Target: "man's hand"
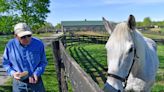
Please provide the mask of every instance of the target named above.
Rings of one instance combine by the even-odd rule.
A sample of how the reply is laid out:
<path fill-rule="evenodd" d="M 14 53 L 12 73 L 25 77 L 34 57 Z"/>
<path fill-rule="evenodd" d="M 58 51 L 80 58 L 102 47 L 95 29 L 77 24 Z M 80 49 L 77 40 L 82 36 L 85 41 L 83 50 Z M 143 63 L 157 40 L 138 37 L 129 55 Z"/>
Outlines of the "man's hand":
<path fill-rule="evenodd" d="M 13 77 L 18 80 L 19 80 L 23 77 L 28 75 L 28 72 L 26 71 L 22 72 L 15 72 L 13 75 Z"/>
<path fill-rule="evenodd" d="M 20 75 L 21 73 L 19 72 L 15 72 L 13 75 L 14 78 L 18 80 L 20 79 Z"/>
<path fill-rule="evenodd" d="M 29 83 L 33 83 L 34 84 L 38 82 L 38 76 L 34 75 L 30 77 L 29 78 Z"/>

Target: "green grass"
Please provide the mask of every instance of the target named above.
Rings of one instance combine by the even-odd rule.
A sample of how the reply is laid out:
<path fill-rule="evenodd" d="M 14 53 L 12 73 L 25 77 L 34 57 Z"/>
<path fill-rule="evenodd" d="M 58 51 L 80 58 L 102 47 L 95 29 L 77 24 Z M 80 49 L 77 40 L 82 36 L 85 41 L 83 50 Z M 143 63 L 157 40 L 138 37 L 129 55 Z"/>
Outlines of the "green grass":
<path fill-rule="evenodd" d="M 142 34 L 145 36 L 152 39 L 164 39 L 164 35 L 154 34 Z"/>
<path fill-rule="evenodd" d="M 46 33 L 34 34 L 33 35 L 33 36 L 38 37 L 48 37 L 52 35 L 53 34 L 55 33 L 52 32 L 48 32 Z"/>
<path fill-rule="evenodd" d="M 91 76 L 94 81 L 98 83 L 98 85 L 102 88 L 106 80 L 106 72 L 107 68 L 106 55 L 106 51 L 104 47 L 104 45 L 87 44 L 79 44 L 81 45 L 77 45 L 72 47 L 68 47 L 67 49 L 69 53 L 78 63 L 84 70 L 87 73 Z"/>
<path fill-rule="evenodd" d="M 161 28 L 161 31 L 164 32 L 164 28 Z"/>
<path fill-rule="evenodd" d="M 104 45 L 96 44 L 81 44 L 79 45 L 69 46 L 67 49 L 69 53 L 77 62 L 92 78 L 102 89 L 106 80 L 107 64 L 106 56 L 106 52 L 105 47 Z M 156 82 L 153 87 L 152 90 L 152 92 L 160 92 L 164 91 L 164 45 L 160 44 L 158 44 L 158 54 L 160 62 L 160 66 L 157 75 Z"/>
<path fill-rule="evenodd" d="M 157 79 L 156 82 L 153 87 L 152 92 L 163 92 L 164 90 L 164 45 L 160 44 L 158 46 L 158 55 L 160 63 L 159 69 L 157 74 L 156 79 Z"/>
<path fill-rule="evenodd" d="M 0 56 L 3 52 L 6 44 L 9 40 L 9 39 L 13 38 L 13 35 L 9 35 L 5 36 L 0 36 L 0 44 L 1 42 L 0 49 Z"/>
<path fill-rule="evenodd" d="M 52 50 L 50 46 L 46 47 L 46 55 L 48 63 L 48 64 L 42 77 L 43 79 L 44 84 L 45 86 L 46 92 L 59 92 L 58 87 L 57 75 L 56 74 L 55 67 L 54 63 Z"/>

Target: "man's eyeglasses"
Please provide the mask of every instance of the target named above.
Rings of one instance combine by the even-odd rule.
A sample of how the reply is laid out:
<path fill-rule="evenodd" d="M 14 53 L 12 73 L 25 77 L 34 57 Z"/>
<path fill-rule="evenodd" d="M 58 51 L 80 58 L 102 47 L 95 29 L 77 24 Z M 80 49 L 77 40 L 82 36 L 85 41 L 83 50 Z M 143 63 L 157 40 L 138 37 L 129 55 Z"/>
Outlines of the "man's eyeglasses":
<path fill-rule="evenodd" d="M 28 38 L 32 36 L 33 35 L 26 35 L 19 38 L 23 39 Z"/>

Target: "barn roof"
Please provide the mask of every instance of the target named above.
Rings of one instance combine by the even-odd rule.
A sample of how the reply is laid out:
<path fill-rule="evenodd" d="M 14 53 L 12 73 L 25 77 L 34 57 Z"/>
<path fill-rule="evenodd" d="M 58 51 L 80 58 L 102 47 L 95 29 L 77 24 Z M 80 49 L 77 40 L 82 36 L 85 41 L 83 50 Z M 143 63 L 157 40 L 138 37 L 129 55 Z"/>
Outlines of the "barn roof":
<path fill-rule="evenodd" d="M 61 21 L 61 25 L 64 26 L 86 26 L 93 25 L 91 26 L 96 25 L 103 25 L 103 21 L 88 21 L 84 20 L 86 21 Z"/>

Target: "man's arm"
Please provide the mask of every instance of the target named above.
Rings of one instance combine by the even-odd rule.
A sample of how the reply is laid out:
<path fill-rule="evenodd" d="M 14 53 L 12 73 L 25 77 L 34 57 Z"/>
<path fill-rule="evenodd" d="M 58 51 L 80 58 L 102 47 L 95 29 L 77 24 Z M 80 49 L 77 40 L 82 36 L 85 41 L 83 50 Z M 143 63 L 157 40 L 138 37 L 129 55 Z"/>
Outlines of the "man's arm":
<path fill-rule="evenodd" d="M 41 57 L 40 62 L 34 72 L 33 75 L 40 76 L 44 73 L 45 68 L 48 62 L 47 61 L 44 48 L 44 44 L 41 49 L 40 59 Z"/>
<path fill-rule="evenodd" d="M 13 76 L 13 75 L 16 71 L 10 66 L 12 65 L 9 59 L 9 49 L 6 47 L 4 51 L 3 57 L 2 60 L 2 64 L 3 66 L 6 70 L 8 75 Z"/>

